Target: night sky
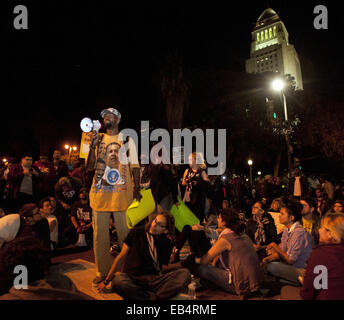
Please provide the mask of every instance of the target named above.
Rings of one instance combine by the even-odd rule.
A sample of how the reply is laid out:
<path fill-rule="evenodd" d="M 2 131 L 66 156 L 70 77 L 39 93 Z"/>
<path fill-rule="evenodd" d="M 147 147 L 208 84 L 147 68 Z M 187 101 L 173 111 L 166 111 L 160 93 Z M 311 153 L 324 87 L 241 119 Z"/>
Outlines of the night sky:
<path fill-rule="evenodd" d="M 288 30 L 290 43 L 294 44 L 300 58 L 304 83 L 330 87 L 343 83 L 343 59 L 337 41 L 342 42 L 343 25 L 339 3 L 324 1 L 282 1 L 273 1 L 205 2 L 184 2 L 160 1 L 164 4 L 149 3 L 125 5 L 117 1 L 107 1 L 105 5 L 93 0 L 78 6 L 66 1 L 45 1 L 40 3 L 36 1 L 1 2 L 1 12 L 6 17 L 1 20 L 2 41 L 1 78 L 1 114 L 3 138 L 0 143 L 0 156 L 10 155 L 19 156 L 24 148 L 40 152 L 36 136 L 41 135 L 45 152 L 58 148 L 62 149 L 64 143 L 79 144 L 81 136 L 80 120 L 86 116 L 99 120 L 101 111 L 104 107 L 118 106 L 123 118 L 120 128 L 137 128 L 142 120 L 150 120 L 153 127 L 165 126 L 164 114 L 158 96 L 156 80 L 166 52 L 176 50 L 182 54 L 185 70 L 189 71 L 207 68 L 222 68 L 236 72 L 245 72 L 245 60 L 249 58 L 252 27 L 268 4 L 277 12 Z M 13 26 L 13 7 L 20 4 L 26 4 L 29 14 L 29 30 L 15 30 Z M 317 4 L 327 5 L 329 13 L 329 30 L 315 30 L 313 26 L 314 15 L 313 10 Z"/>

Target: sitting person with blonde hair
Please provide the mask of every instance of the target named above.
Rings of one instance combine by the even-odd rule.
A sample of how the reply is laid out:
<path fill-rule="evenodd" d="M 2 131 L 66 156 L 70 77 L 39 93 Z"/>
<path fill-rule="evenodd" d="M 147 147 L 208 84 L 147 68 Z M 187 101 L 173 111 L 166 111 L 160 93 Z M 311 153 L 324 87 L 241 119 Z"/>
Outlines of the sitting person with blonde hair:
<path fill-rule="evenodd" d="M 321 221 L 321 227 L 319 230 L 319 244 L 312 252 L 307 262 L 307 266 L 303 280 L 303 285 L 300 294 L 303 300 L 344 300 L 344 271 L 343 267 L 344 261 L 344 214 L 340 213 L 332 213 L 324 216 Z"/>

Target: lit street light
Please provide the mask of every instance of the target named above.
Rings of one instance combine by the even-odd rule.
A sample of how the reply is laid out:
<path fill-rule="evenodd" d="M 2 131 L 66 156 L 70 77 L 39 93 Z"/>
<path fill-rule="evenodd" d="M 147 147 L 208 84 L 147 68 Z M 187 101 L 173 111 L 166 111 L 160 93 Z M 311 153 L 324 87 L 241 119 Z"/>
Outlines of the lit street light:
<path fill-rule="evenodd" d="M 283 90 L 285 86 L 285 82 L 282 80 L 278 78 L 276 78 L 272 83 L 272 89 L 275 91 L 280 92 L 281 98 L 283 102 L 283 105 L 285 117 L 285 121 L 288 121 L 287 107 L 285 94 L 284 94 Z M 285 137 L 287 145 L 288 165 L 289 172 L 291 172 L 291 145 L 289 137 L 288 132 L 289 131 L 285 130 Z"/>
<path fill-rule="evenodd" d="M 262 171 L 259 171 L 257 173 L 259 177 L 262 173 L 260 172 Z"/>
<path fill-rule="evenodd" d="M 250 184 L 252 187 L 252 168 L 253 162 L 250 158 L 248 161 L 248 164 L 250 168 Z"/>
<path fill-rule="evenodd" d="M 281 79 L 277 78 L 272 83 L 272 87 L 274 91 L 280 92 L 281 95 L 283 100 L 283 104 L 285 116 L 285 120 L 288 121 L 287 108 L 286 102 L 286 98 L 284 93 L 283 91 L 285 84 Z"/>
<path fill-rule="evenodd" d="M 73 147 L 68 145 L 67 143 L 64 147 L 67 151 L 68 149 L 68 154 L 70 159 L 71 152 L 72 150 L 75 151 L 78 149 L 76 148 L 78 147 L 74 146 Z"/>

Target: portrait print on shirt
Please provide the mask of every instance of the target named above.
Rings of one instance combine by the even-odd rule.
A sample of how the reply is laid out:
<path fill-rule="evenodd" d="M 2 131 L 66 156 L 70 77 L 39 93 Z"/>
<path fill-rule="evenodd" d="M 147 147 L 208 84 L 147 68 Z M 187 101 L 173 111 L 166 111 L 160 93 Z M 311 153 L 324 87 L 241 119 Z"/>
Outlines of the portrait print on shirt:
<path fill-rule="evenodd" d="M 96 156 L 95 171 L 90 194 L 90 204 L 93 210 L 100 211 L 121 211 L 126 210 L 129 205 L 133 201 L 132 178 L 130 171 L 136 168 L 140 168 L 138 163 L 136 147 L 134 142 L 130 137 L 128 141 L 124 140 L 121 134 L 113 136 L 105 134 L 102 135 L 95 151 Z M 122 148 L 125 143 L 126 145 Z"/>
<path fill-rule="evenodd" d="M 99 151 L 97 155 L 97 160 L 96 164 L 95 173 L 94 185 L 99 189 L 109 189 L 113 190 L 112 186 L 121 185 L 125 185 L 126 183 L 125 179 L 127 174 L 126 166 L 122 166 L 119 157 L 119 151 L 122 145 L 118 142 L 114 141 L 107 144 L 106 142 L 102 140 L 99 145 Z M 109 188 L 103 188 L 105 187 L 111 187 Z"/>

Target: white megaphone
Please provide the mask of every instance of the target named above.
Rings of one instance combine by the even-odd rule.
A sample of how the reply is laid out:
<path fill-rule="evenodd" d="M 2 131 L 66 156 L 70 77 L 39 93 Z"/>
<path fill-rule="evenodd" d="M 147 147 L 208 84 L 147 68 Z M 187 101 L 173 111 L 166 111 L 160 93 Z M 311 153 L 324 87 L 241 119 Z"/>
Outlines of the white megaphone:
<path fill-rule="evenodd" d="M 93 130 L 98 132 L 101 127 L 101 123 L 97 120 L 92 120 L 89 118 L 86 117 L 82 119 L 80 125 L 82 131 L 86 133 L 90 132 Z"/>

